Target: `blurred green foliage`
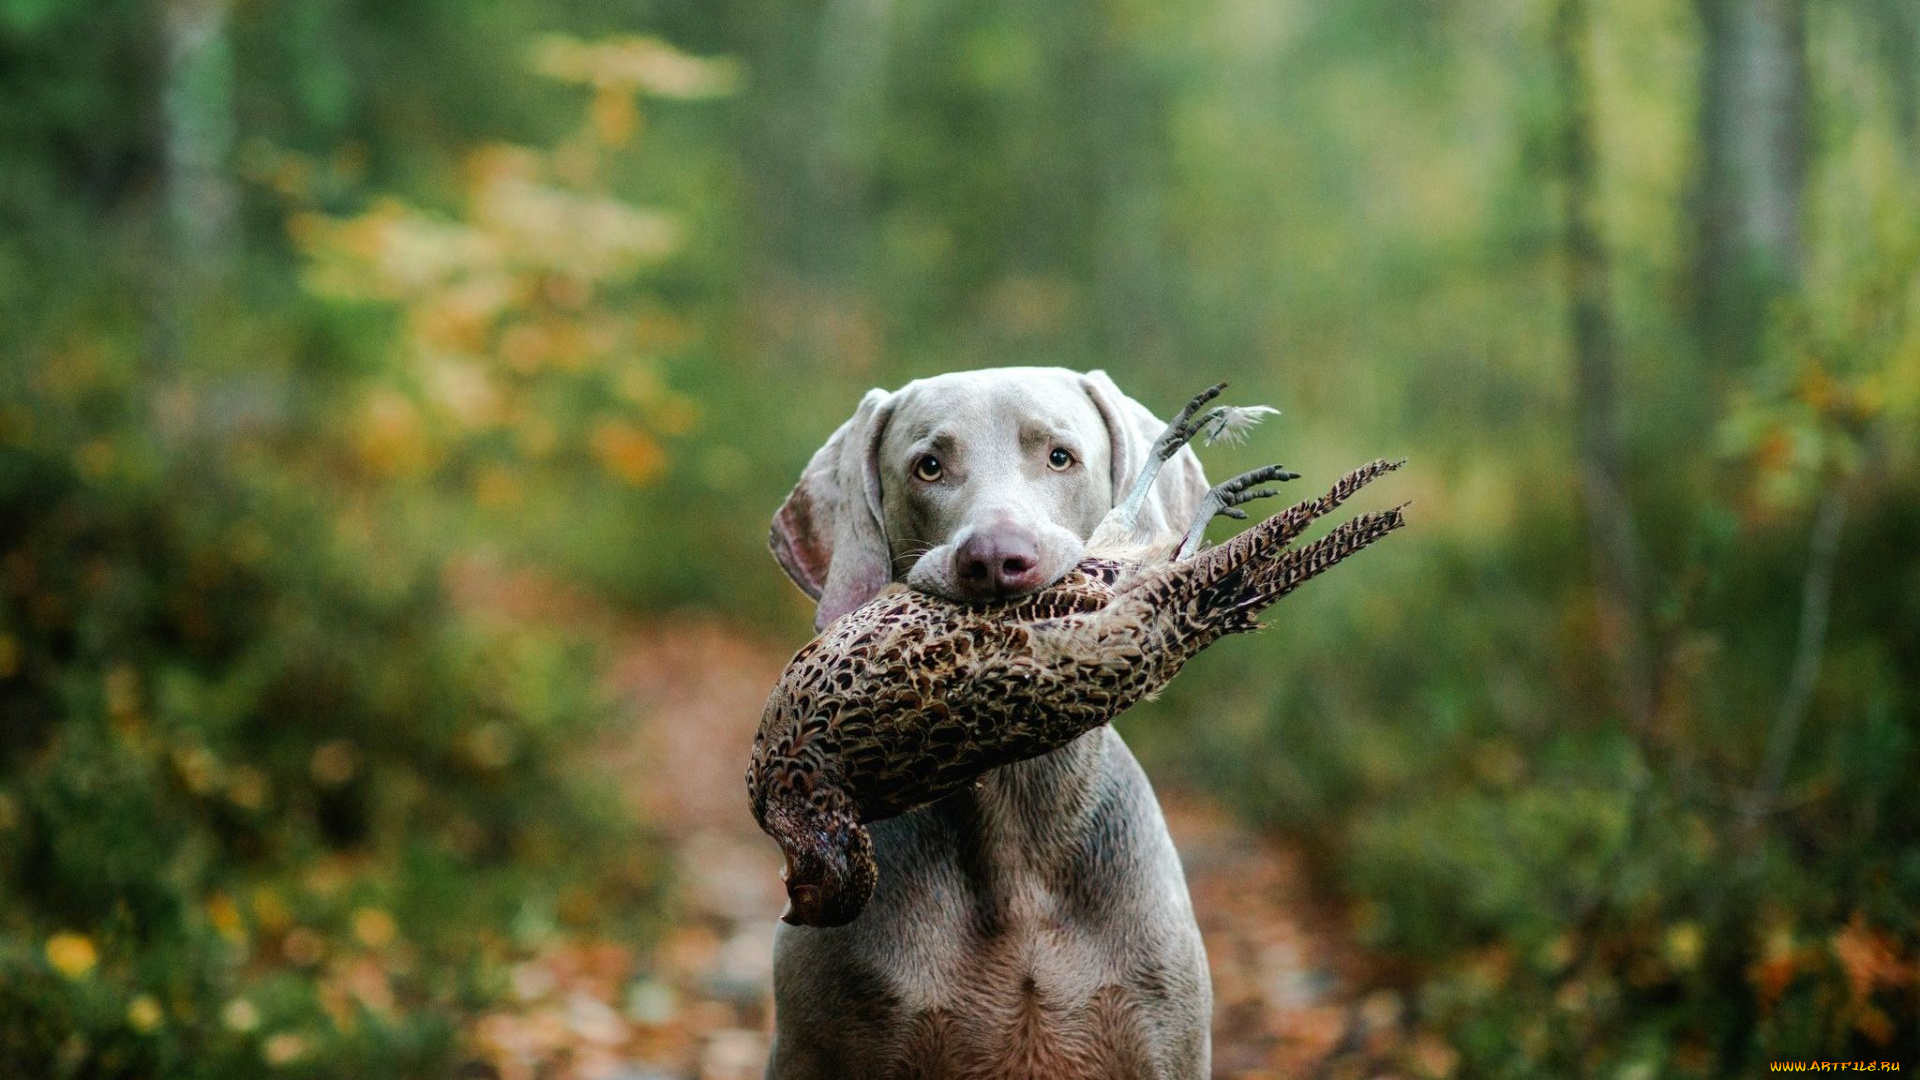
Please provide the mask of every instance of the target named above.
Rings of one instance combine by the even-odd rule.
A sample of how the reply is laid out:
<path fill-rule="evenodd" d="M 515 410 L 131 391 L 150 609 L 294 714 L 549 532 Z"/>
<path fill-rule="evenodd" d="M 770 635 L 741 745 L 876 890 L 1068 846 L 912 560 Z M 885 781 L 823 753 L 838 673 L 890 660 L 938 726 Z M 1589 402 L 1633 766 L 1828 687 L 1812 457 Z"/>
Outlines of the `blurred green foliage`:
<path fill-rule="evenodd" d="M 230 93 L 249 141 L 230 150 L 247 209 L 210 248 L 166 214 L 184 185 L 228 182 L 152 163 L 181 149 L 155 142 L 152 116 L 127 115 L 138 94 L 86 97 L 129 51 L 145 58 L 170 31 L 143 6 L 6 7 L 7 133 L 0 307 L 7 360 L 0 387 L 0 1073 L 37 1076 L 256 1075 L 267 1065 L 298 1075 L 443 1076 L 464 1056 L 460 1018 L 505 995 L 511 965 L 557 932 L 643 932 L 659 907 L 660 870 L 646 829 L 592 756 L 608 715 L 593 634 L 558 619 L 490 614 L 487 593 L 503 588 L 470 527 L 473 492 L 507 501 L 518 480 L 487 471 L 496 457 L 449 346 L 452 280 L 535 323 L 566 307 L 566 333 L 599 351 L 555 362 L 578 378 L 530 378 L 517 418 L 554 432 L 536 456 L 578 454 L 610 488 L 651 480 L 659 466 L 651 436 L 617 410 L 604 355 L 633 349 L 584 321 L 594 286 L 671 243 L 672 223 L 589 191 L 537 187 L 537 152 L 479 148 L 477 133 L 448 132 L 438 148 L 410 144 L 383 110 L 429 107 L 387 75 L 349 78 L 342 65 L 393 66 L 394 32 L 449 44 L 447 79 L 479 81 L 474 66 L 511 65 L 525 88 L 582 79 L 563 39 L 546 43 L 537 75 L 518 35 L 463 61 L 488 20 L 450 7 L 399 29 L 374 9 L 334 16 L 370 47 L 340 56 L 327 29 L 232 15 L 233 46 L 288 34 L 301 63 L 234 76 L 175 109 L 206 110 Z M 423 166 L 452 171 L 483 157 L 496 163 L 474 226 L 442 225 L 390 198 L 352 219 L 326 209 Z M 664 88 L 615 79 L 593 114 L 635 126 L 638 93 L 703 94 L 725 72 L 642 42 L 632 68 L 681 80 Z M 676 404 L 630 376 L 651 422 L 672 424 Z M 602 434 L 575 446 L 573 424 Z M 469 98 L 425 115 L 457 116 Z"/>
<path fill-rule="evenodd" d="M 809 614 L 762 550 L 768 513 L 861 390 L 955 367 L 1038 362 L 1109 369 L 1138 398 L 1163 407 L 1219 376 L 1287 413 L 1250 447 L 1211 452 L 1216 476 L 1275 457 L 1322 478 L 1375 454 L 1408 453 L 1417 528 L 1284 605 L 1270 634 L 1217 650 L 1123 728 L 1157 774 L 1209 789 L 1312 850 L 1415 1025 L 1450 1042 L 1465 1077 L 1733 1077 L 1785 1058 L 1920 1061 L 1920 559 L 1920 63 L 1920 22 L 1905 1 L 1628 0 L 1608 5 L 1086 0 L 315 4 L 0 0 L 0 1059 L 57 1075 L 253 1075 L 261 1058 L 316 1074 L 435 1074 L 455 1051 L 455 1017 L 501 993 L 500 966 L 555 924 L 652 917 L 658 870 L 589 757 L 603 714 L 589 632 L 494 616 L 452 586 L 493 566 L 531 566 L 645 613 L 703 606 L 796 642 Z M 1624 451 L 1607 468 L 1635 528 L 1625 561 L 1601 559 L 1583 416 L 1614 416 Z M 1787 137 L 1747 131 L 1746 70 L 1779 73 Z M 1606 354 L 1577 332 L 1566 286 L 1601 279 Z M 1570 259 L 1569 206 L 1587 215 L 1601 254 Z M 1617 378 L 1604 401 L 1579 376 L 1598 354 Z"/>

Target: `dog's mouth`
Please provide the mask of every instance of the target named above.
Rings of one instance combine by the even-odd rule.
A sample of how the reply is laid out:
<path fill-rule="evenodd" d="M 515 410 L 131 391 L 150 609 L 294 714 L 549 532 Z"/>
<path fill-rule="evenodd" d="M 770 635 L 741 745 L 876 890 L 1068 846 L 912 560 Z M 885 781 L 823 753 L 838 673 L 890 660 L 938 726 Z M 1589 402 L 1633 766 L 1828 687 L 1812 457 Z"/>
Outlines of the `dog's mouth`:
<path fill-rule="evenodd" d="M 957 545 L 950 543 L 930 549 L 917 558 L 904 576 L 905 583 L 915 590 L 959 603 L 976 604 L 1018 600 L 1046 590 L 1059 582 L 1081 562 L 1085 553 L 1085 542 L 1061 529 L 1062 536 L 1042 543 L 1034 554 L 1031 567 L 1014 574 L 982 574 L 962 571 Z"/>

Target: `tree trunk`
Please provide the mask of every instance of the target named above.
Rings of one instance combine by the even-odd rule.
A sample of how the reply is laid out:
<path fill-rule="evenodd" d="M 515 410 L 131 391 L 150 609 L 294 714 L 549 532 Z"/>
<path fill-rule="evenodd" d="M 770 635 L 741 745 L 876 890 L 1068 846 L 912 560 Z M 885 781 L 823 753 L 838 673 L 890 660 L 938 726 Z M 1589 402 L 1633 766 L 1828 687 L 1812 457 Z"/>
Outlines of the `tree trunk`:
<path fill-rule="evenodd" d="M 203 271 L 222 259 L 232 241 L 236 199 L 227 169 L 234 139 L 232 58 L 227 34 L 228 0 L 169 0 L 162 10 L 163 85 L 162 89 L 164 188 L 170 239 L 185 271 Z"/>
<path fill-rule="evenodd" d="M 1097 97 L 1089 111 L 1096 159 L 1084 164 L 1094 175 L 1100 199 L 1093 272 L 1104 350 L 1108 355 L 1151 364 L 1173 365 L 1182 355 L 1167 274 L 1169 257 L 1164 240 L 1167 163 L 1172 155 L 1167 131 L 1168 89 L 1128 56 L 1117 32 L 1109 30 L 1098 43 Z"/>
<path fill-rule="evenodd" d="M 1920 160 L 1920 5 L 1910 0 L 1874 0 L 1867 29 L 1878 45 L 1881 62 L 1887 78 L 1897 125 L 1910 156 Z"/>
<path fill-rule="evenodd" d="M 811 206 L 809 252 L 819 270 L 843 284 L 854 277 L 870 239 L 873 223 L 872 195 L 880 139 L 884 126 L 885 96 L 894 0 L 829 0 L 820 29 L 813 92 L 814 119 L 806 152 L 806 183 Z"/>
<path fill-rule="evenodd" d="M 775 363 L 833 358 L 856 370 L 872 360 L 874 328 L 860 298 L 861 267 L 871 245 L 874 222 L 873 194 L 884 122 L 885 93 L 894 29 L 895 0 L 828 0 L 816 13 L 789 5 L 771 7 L 748 53 L 761 123 L 751 132 L 747 146 L 754 203 L 764 246 L 754 273 L 752 309 L 762 313 L 760 353 Z"/>
<path fill-rule="evenodd" d="M 1587 517 L 1603 650 L 1610 654 L 1617 706 L 1640 731 L 1650 725 L 1654 704 L 1652 664 L 1644 627 L 1645 591 L 1638 540 L 1626 484 L 1616 340 L 1612 320 L 1609 260 L 1599 231 L 1596 148 L 1588 56 L 1589 20 L 1584 0 L 1560 0 L 1551 30 L 1555 66 L 1562 98 L 1558 138 L 1563 198 L 1563 254 L 1576 399 L 1575 437 L 1582 495 Z"/>
<path fill-rule="evenodd" d="M 1703 155 L 1697 187 L 1699 326 L 1704 355 L 1712 362 L 1745 366 L 1758 357 L 1771 303 L 1798 284 L 1802 252 L 1802 214 L 1807 140 L 1804 0 L 1697 0 L 1703 43 L 1699 125 Z"/>

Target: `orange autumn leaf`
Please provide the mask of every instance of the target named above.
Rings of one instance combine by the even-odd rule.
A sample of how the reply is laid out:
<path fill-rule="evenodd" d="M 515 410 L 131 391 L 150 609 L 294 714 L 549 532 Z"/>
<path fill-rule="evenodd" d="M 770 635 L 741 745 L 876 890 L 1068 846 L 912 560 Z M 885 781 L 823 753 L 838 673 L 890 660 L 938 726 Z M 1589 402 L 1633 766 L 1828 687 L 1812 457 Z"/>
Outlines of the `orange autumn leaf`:
<path fill-rule="evenodd" d="M 606 421 L 599 425 L 592 436 L 591 445 L 595 456 L 610 473 L 635 486 L 647 484 L 659 476 L 665 465 L 665 453 L 655 440 L 633 424 L 622 421 Z"/>
<path fill-rule="evenodd" d="M 1760 958 L 1750 965 L 1747 973 L 1763 1011 L 1770 1010 L 1778 1001 L 1800 972 L 1802 965 L 1802 954 L 1794 945 L 1792 933 L 1782 930 L 1770 935 Z"/>
<path fill-rule="evenodd" d="M 1894 1023 L 1885 1011 L 1871 1005 L 1864 1005 L 1857 1010 L 1854 1017 L 1854 1025 L 1857 1030 L 1877 1046 L 1884 1046 L 1891 1042 L 1895 1033 Z"/>
<path fill-rule="evenodd" d="M 1817 411 L 1823 411 L 1832 405 L 1840 389 L 1832 377 L 1822 368 L 1815 366 L 1808 366 L 1802 375 L 1797 391 L 1799 398 Z"/>
<path fill-rule="evenodd" d="M 388 475 L 397 475 L 413 472 L 423 467 L 432 455 L 417 409 L 405 396 L 393 391 L 383 391 L 369 397 L 356 438 L 361 458 L 374 471 Z"/>
<path fill-rule="evenodd" d="M 624 146 L 630 141 L 640 126 L 640 115 L 631 93 L 622 88 L 614 86 L 601 86 L 594 94 L 589 113 L 594 134 L 602 144 L 612 147 Z"/>
<path fill-rule="evenodd" d="M 1899 987 L 1914 980 L 1915 972 L 1911 966 L 1902 962 L 1895 942 L 1884 933 L 1868 926 L 1863 914 L 1856 912 L 1847 925 L 1832 936 L 1830 945 L 1846 976 L 1854 997 L 1862 1001 L 1879 989 Z"/>

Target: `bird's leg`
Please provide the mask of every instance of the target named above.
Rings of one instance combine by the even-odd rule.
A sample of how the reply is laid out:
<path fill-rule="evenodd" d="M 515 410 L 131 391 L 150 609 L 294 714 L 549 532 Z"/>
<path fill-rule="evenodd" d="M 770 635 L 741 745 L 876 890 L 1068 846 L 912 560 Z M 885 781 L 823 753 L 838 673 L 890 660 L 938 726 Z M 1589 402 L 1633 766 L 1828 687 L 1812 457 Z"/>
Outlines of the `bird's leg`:
<path fill-rule="evenodd" d="M 1283 482 L 1298 478 L 1298 474 L 1277 465 L 1270 465 L 1242 474 L 1217 485 L 1204 495 L 1175 559 L 1184 559 L 1193 554 L 1204 540 L 1207 526 L 1215 516 L 1225 516 L 1244 520 L 1249 515 L 1236 507 L 1246 502 L 1279 494 L 1276 489 L 1255 487 L 1271 481 Z"/>
<path fill-rule="evenodd" d="M 1169 424 L 1153 445 L 1130 491 L 1101 522 L 1089 539 L 1087 547 L 1090 552 L 1124 547 L 1137 542 L 1138 520 L 1161 468 L 1195 437 L 1204 434 L 1209 442 L 1239 439 L 1247 429 L 1275 411 L 1266 407 L 1208 406 L 1228 384 L 1221 382 L 1195 395 Z"/>
<path fill-rule="evenodd" d="M 1227 384 L 1222 381 L 1195 395 L 1167 427 L 1154 444 L 1129 494 L 1113 511 L 1119 534 L 1130 536 L 1161 468 L 1170 459 L 1223 410 L 1217 409 L 1202 415 L 1201 410 L 1221 393 Z"/>

